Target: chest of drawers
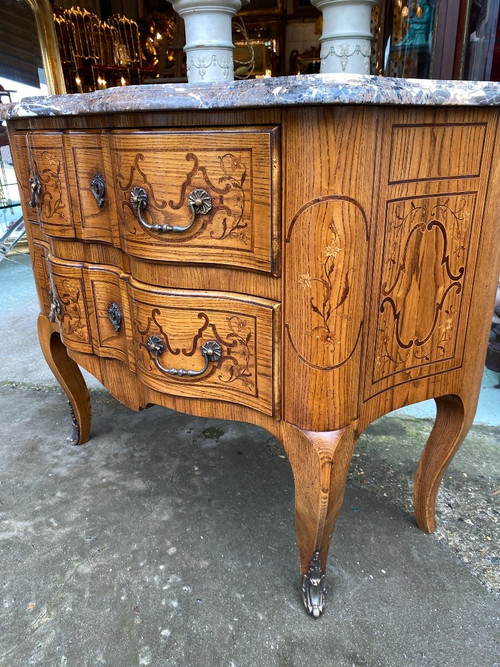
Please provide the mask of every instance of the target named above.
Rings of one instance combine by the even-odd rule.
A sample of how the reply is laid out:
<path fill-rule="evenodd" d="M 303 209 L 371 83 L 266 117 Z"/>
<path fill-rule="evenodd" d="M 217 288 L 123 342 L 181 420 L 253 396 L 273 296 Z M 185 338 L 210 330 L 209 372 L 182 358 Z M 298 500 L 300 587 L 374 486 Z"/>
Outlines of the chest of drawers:
<path fill-rule="evenodd" d="M 355 94 L 369 77 L 361 77 L 348 105 L 320 94 L 313 104 L 280 96 L 266 83 L 275 104 L 227 102 L 214 109 L 217 87 L 204 87 L 206 109 L 187 109 L 192 89 L 177 92 L 177 107 L 168 98 L 151 106 L 152 96 L 167 89 L 143 87 L 129 104 L 110 90 L 93 109 L 83 95 L 25 107 L 7 115 L 40 303 L 39 338 L 45 357 L 67 394 L 74 416 L 73 443 L 82 445 L 90 434 L 90 403 L 79 365 L 95 375 L 120 401 L 136 410 L 155 403 L 193 414 L 247 421 L 263 426 L 283 442 L 295 478 L 297 531 L 304 603 L 308 612 L 317 618 L 324 608 L 326 556 L 342 500 L 350 459 L 360 433 L 373 419 L 402 406 L 431 397 L 437 402 L 437 421 L 421 456 L 415 480 L 415 513 L 421 529 L 434 530 L 434 504 L 442 474 L 473 421 L 499 265 L 498 238 L 500 187 L 497 101 L 479 106 L 421 106 L 360 104 Z M 233 84 L 233 92 L 251 90 L 252 82 Z M 122 101 L 109 109 L 110 99 Z"/>

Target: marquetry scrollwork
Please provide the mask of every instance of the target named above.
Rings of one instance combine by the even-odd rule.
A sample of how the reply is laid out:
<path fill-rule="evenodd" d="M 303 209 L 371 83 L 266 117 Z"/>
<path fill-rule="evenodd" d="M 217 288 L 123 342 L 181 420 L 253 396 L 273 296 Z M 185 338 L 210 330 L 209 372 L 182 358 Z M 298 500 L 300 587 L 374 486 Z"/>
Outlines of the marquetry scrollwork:
<path fill-rule="evenodd" d="M 255 386 L 255 380 L 250 367 L 252 360 L 251 346 L 254 332 L 250 321 L 243 317 L 233 315 L 226 318 L 227 326 L 227 330 L 224 336 L 219 335 L 216 326 L 211 327 L 217 340 L 226 350 L 228 354 L 221 366 L 221 372 L 218 377 L 221 382 L 228 384 L 237 382 L 241 382 L 243 386 L 250 390 L 254 390 Z"/>
<path fill-rule="evenodd" d="M 89 332 L 86 318 L 85 301 L 82 282 L 80 277 L 68 278 L 50 272 L 49 277 L 50 290 L 49 288 L 50 310 L 48 317 L 51 322 L 58 321 L 62 337 L 77 343 L 89 344 Z"/>
<path fill-rule="evenodd" d="M 200 323 L 188 345 L 181 346 L 172 342 L 176 339 L 175 324 L 169 324 L 169 331 L 164 324 L 170 320 L 167 313 L 158 308 L 153 308 L 145 324 L 136 319 L 135 328 L 140 340 L 139 346 L 147 351 L 156 368 L 171 376 L 195 378 L 201 381 L 208 379 L 215 383 L 230 384 L 237 383 L 249 393 L 255 393 L 255 323 L 252 318 L 241 317 L 237 315 L 221 315 L 214 321 L 206 312 L 198 312 L 195 317 Z M 185 368 L 188 357 L 200 356 L 200 350 L 205 364 L 202 369 L 197 366 L 193 369 Z M 168 357 L 170 369 L 158 362 L 161 355 Z M 173 363 L 174 356 L 183 359 L 182 365 Z"/>
<path fill-rule="evenodd" d="M 409 199 L 395 202 L 388 202 L 387 209 L 385 254 L 381 281 L 378 328 L 374 379 L 379 379 L 395 372 L 404 371 L 412 377 L 419 377 L 419 367 L 453 357 L 466 275 L 468 246 L 471 229 L 471 218 L 475 201 L 474 192 L 461 195 Z"/>
<path fill-rule="evenodd" d="M 84 309 L 83 298 L 78 281 L 66 279 L 57 282 L 57 292 L 58 300 L 60 304 L 61 312 L 58 318 L 62 329 L 65 334 L 87 340 L 88 334 L 87 328 L 84 323 Z"/>
<path fill-rule="evenodd" d="M 44 149 L 37 159 L 37 174 L 30 179 L 32 198 L 29 205 L 33 207 L 38 206 L 43 212 L 43 219 L 49 221 L 55 218 L 67 223 L 67 213 L 66 206 L 63 200 L 63 194 L 65 190 L 63 170 L 63 166 L 61 160 L 54 154 Z M 34 186 L 32 180 L 35 182 Z M 34 188 L 36 191 L 34 195 Z"/>
<path fill-rule="evenodd" d="M 189 231 L 189 238 L 207 236 L 215 240 L 234 239 L 244 246 L 249 243 L 248 222 L 243 219 L 246 204 L 245 185 L 248 176 L 247 169 L 242 157 L 229 153 L 221 153 L 209 168 L 203 163 L 203 157 L 191 152 L 185 154 L 184 159 L 191 167 L 179 185 L 171 183 L 163 188 L 163 192 L 177 190 L 177 198 L 163 198 L 160 188 L 153 177 L 146 156 L 142 153 L 136 153 L 132 163 L 128 163 L 129 174 L 125 175 L 125 166 L 120 164 L 121 160 L 120 154 L 116 153 L 118 168 L 118 186 L 123 194 L 122 208 L 131 210 L 139 215 L 142 227 L 152 233 L 175 231 L 184 233 L 182 239 L 186 238 L 185 233 Z M 129 226 L 129 232 L 134 234 L 134 229 Z M 176 241 L 170 235 L 168 241 Z"/>

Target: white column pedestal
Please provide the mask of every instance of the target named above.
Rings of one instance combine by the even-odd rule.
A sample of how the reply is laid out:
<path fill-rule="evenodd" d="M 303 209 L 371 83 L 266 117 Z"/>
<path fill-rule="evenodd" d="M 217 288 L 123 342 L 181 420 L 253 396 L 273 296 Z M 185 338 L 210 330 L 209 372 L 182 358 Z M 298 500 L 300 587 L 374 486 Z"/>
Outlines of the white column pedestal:
<path fill-rule="evenodd" d="M 323 13 L 323 32 L 320 39 L 321 47 L 320 55 L 321 61 L 321 73 L 352 73 L 369 74 L 372 36 L 371 31 L 371 10 L 378 0 L 311 0 L 312 4 Z"/>
<path fill-rule="evenodd" d="M 185 24 L 186 42 L 184 49 L 186 53 L 188 82 L 193 83 L 223 81 L 230 81 L 234 80 L 233 65 L 233 49 L 231 23 L 233 15 L 241 8 L 242 0 L 171 0 L 174 9 L 183 19 Z"/>

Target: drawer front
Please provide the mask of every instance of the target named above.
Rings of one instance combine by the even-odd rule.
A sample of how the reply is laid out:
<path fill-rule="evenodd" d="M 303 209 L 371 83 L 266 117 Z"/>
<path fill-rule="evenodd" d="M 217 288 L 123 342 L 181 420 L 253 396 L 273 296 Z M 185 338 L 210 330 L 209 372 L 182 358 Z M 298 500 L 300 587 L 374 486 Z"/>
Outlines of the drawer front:
<path fill-rule="evenodd" d="M 92 353 L 92 344 L 89 325 L 89 321 L 83 271 L 81 265 L 59 262 L 53 258 L 49 257 L 48 265 L 52 307 L 51 311 L 52 317 L 58 321 L 62 340 L 67 347 L 79 352 Z"/>
<path fill-rule="evenodd" d="M 59 237 L 70 238 L 75 237 L 74 217 L 68 190 L 68 180 L 62 133 L 38 133 L 34 132 L 27 135 L 30 164 L 30 174 L 32 189 L 28 206 L 36 211 L 36 217 L 40 223 L 45 234 Z"/>
<path fill-rule="evenodd" d="M 273 273 L 278 272 L 273 250 L 277 245 L 278 229 L 279 169 L 277 128 L 258 128 L 253 131 L 233 130 L 186 132 L 142 132 L 110 133 L 111 159 L 115 172 L 117 206 L 121 219 L 122 244 L 126 251 L 139 257 L 172 262 L 182 261 L 230 265 Z M 140 203 L 131 200 L 133 190 L 143 198 Z"/>
<path fill-rule="evenodd" d="M 73 169 L 69 169 L 70 187 L 75 215 L 78 213 L 80 224 L 77 233 L 80 238 L 113 243 L 113 234 L 115 230 L 117 242 L 118 238 L 116 219 L 116 210 L 107 141 L 104 134 L 98 132 L 88 133 L 69 132 L 64 138 L 68 165 Z"/>
<path fill-rule="evenodd" d="M 127 332 L 128 314 L 126 288 L 120 278 L 120 271 L 107 268 L 90 266 L 85 272 L 86 283 L 86 290 L 90 300 L 92 314 L 91 318 L 94 350 L 99 356 L 115 358 L 125 362 L 128 362 L 127 343 Z"/>
<path fill-rule="evenodd" d="M 278 326 L 279 304 L 263 299 L 248 299 L 227 293 L 192 293 L 187 291 L 154 290 L 134 284 L 131 288 L 132 325 L 137 374 L 143 383 L 155 390 L 176 395 L 242 404 L 272 415 L 278 398 L 273 386 L 276 347 L 275 332 Z"/>

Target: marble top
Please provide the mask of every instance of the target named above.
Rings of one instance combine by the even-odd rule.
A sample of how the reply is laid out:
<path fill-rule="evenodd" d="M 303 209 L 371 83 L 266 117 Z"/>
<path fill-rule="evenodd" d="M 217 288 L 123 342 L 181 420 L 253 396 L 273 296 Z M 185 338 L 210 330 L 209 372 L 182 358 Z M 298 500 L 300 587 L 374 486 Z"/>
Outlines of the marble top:
<path fill-rule="evenodd" d="M 335 74 L 317 74 L 234 81 L 225 83 L 183 84 L 155 84 L 114 88 L 90 93 L 26 98 L 20 102 L 0 107 L 0 118 L 5 119 L 51 116 L 161 110 L 214 109 L 231 109 L 332 104 L 403 105 L 435 105 L 500 106 L 500 83 L 484 82 L 401 79 L 363 75 Z"/>

